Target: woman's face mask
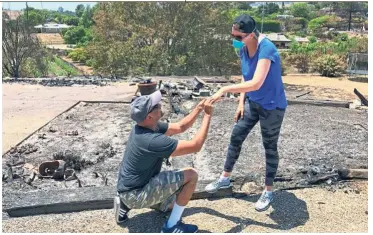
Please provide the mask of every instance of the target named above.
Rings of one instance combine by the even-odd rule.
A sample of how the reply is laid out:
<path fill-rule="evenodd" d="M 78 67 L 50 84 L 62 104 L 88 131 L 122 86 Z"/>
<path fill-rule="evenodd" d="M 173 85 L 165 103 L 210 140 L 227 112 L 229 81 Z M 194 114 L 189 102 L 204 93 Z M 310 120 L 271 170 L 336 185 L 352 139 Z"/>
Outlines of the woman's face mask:
<path fill-rule="evenodd" d="M 232 46 L 236 49 L 240 49 L 244 47 L 245 45 L 243 42 L 236 39 L 233 39 L 232 44 Z"/>
<path fill-rule="evenodd" d="M 234 35 L 232 34 L 234 38 L 232 41 L 232 45 L 234 48 L 239 50 L 245 46 L 244 42 L 242 41 L 249 35 Z"/>
<path fill-rule="evenodd" d="M 239 51 L 246 45 L 241 41 L 245 38 L 247 37 L 245 36 L 246 37 L 241 38 L 243 37 L 235 37 L 232 41 L 232 46 L 234 47 L 235 53 L 236 53 L 238 57 L 240 57 L 239 55 Z"/>

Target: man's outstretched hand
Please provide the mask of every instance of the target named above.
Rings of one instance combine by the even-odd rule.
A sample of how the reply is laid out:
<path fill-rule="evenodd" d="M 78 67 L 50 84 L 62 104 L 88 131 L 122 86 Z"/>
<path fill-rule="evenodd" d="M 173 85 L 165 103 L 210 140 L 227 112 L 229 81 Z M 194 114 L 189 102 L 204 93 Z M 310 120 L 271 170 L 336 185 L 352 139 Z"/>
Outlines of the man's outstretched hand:
<path fill-rule="evenodd" d="M 199 111 L 203 111 L 204 109 L 205 103 L 207 100 L 208 99 L 204 99 L 200 101 L 200 102 L 196 107 Z"/>
<path fill-rule="evenodd" d="M 204 110 L 205 114 L 209 115 L 211 116 L 213 112 L 213 107 L 214 109 L 213 104 L 216 102 L 211 98 L 209 98 L 209 100 L 208 98 L 204 104 Z"/>

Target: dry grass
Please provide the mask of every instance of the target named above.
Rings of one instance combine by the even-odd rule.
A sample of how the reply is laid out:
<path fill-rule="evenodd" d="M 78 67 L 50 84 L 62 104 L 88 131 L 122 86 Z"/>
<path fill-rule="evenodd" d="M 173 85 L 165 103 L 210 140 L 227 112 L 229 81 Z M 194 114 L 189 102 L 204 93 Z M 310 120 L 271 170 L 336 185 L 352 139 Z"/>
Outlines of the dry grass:
<path fill-rule="evenodd" d="M 56 33 L 38 33 L 37 36 L 39 40 L 40 40 L 42 44 L 50 45 L 55 44 L 64 44 L 64 41 L 61 35 L 62 34 Z"/>

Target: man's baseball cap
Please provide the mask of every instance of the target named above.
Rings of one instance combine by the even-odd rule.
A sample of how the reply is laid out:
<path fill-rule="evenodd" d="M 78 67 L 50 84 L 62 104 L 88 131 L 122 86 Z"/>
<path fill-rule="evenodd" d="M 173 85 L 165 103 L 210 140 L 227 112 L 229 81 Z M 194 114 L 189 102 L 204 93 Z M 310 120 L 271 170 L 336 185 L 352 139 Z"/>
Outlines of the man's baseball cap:
<path fill-rule="evenodd" d="M 238 30 L 241 32 L 246 33 L 251 33 L 256 30 L 256 23 L 254 19 L 250 16 L 245 14 L 242 14 L 234 19 L 233 24 L 238 26 Z"/>
<path fill-rule="evenodd" d="M 131 104 L 131 118 L 138 123 L 140 123 L 145 120 L 146 117 L 154 106 L 156 106 L 161 100 L 162 96 L 160 91 L 159 90 L 149 95 L 147 95 L 141 96 L 135 99 Z"/>

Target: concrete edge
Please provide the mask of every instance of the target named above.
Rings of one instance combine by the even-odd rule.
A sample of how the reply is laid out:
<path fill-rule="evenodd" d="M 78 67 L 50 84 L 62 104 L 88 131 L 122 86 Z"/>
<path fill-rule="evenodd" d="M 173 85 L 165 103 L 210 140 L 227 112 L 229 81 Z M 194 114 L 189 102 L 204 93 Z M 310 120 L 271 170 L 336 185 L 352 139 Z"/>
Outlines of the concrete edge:
<path fill-rule="evenodd" d="M 349 108 L 349 102 L 341 101 L 336 101 L 318 100 L 301 100 L 289 99 L 287 100 L 289 105 L 300 104 L 310 105 L 319 106 L 336 107 L 345 108 Z"/>
<path fill-rule="evenodd" d="M 8 195 L 3 195 L 3 212 L 7 213 L 11 217 L 20 217 L 46 214 L 67 213 L 84 211 L 88 210 L 111 209 L 114 207 L 113 200 L 116 194 L 115 187 L 89 187 L 91 188 L 68 189 L 45 191 L 36 191 L 24 193 L 16 192 L 9 193 Z M 204 189 L 207 184 L 212 181 L 200 181 L 196 190 L 192 197 L 192 200 L 210 198 L 224 197 L 233 195 L 232 187 L 221 190 L 213 194 L 207 193 Z M 4 196 L 7 198 L 4 200 Z"/>
<path fill-rule="evenodd" d="M 19 217 L 46 214 L 67 213 L 84 211 L 88 210 L 111 209 L 113 208 L 113 199 L 116 194 L 116 186 L 102 187 L 85 187 L 76 189 L 66 189 L 46 191 L 34 191 L 25 193 L 19 192 L 10 192 L 3 196 L 2 202 L 3 204 L 3 214 L 7 213 L 9 217 Z M 198 182 L 197 187 L 192 197 L 192 200 L 235 196 L 236 192 L 232 192 L 235 185 L 229 188 L 220 190 L 213 194 L 207 193 L 205 190 L 205 186 L 213 181 L 210 180 L 203 180 Z M 336 175 L 338 175 L 343 179 L 349 179 L 368 180 L 368 169 L 340 169 Z M 274 191 L 280 191 L 293 190 L 318 187 L 316 186 L 321 182 L 315 182 L 315 184 L 299 186 L 287 186 L 278 188 Z M 239 185 L 240 181 L 236 181 Z"/>
<path fill-rule="evenodd" d="M 345 108 L 349 108 L 349 104 L 352 102 L 344 101 L 338 101 L 320 100 L 312 100 L 310 99 L 306 100 L 288 99 L 287 98 L 288 105 L 308 105 L 319 106 L 330 107 Z M 199 100 L 204 99 L 209 97 L 196 97 L 193 99 Z M 239 98 L 233 98 L 229 100 L 236 100 Z"/>
<path fill-rule="evenodd" d="M 131 104 L 131 101 L 86 101 L 82 100 L 78 102 L 91 103 L 114 103 L 114 104 L 118 103 L 127 104 Z"/>

